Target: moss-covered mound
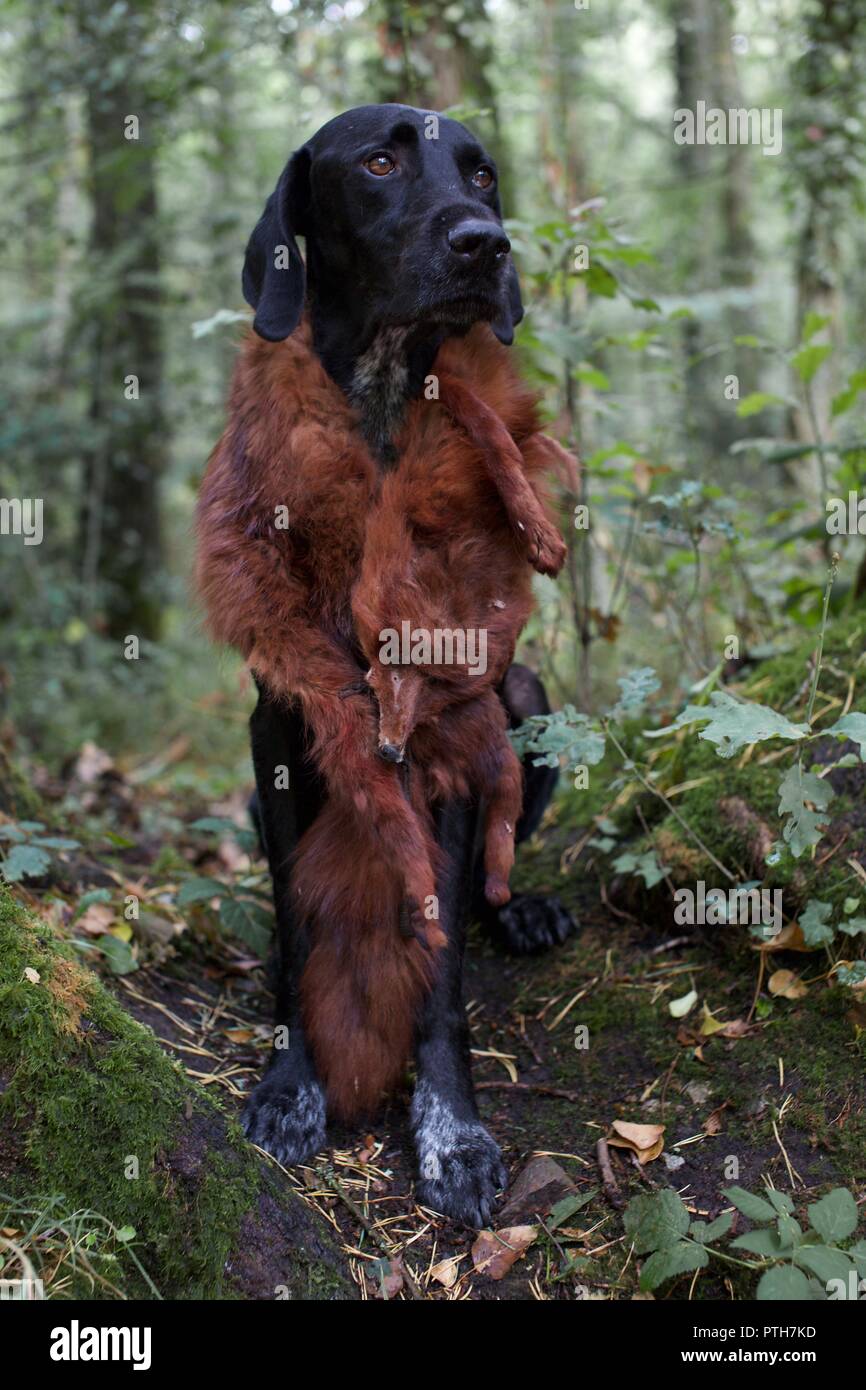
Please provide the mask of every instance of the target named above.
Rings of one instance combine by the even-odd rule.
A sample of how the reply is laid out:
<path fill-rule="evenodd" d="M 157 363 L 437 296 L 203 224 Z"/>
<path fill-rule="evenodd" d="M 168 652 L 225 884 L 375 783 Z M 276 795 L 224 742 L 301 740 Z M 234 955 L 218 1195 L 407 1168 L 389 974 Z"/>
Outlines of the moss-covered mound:
<path fill-rule="evenodd" d="M 651 760 L 653 774 L 677 815 L 670 813 L 662 802 L 634 784 L 619 806 L 618 819 L 636 854 L 653 849 L 675 885 L 693 885 L 697 879 L 724 889 L 730 884 L 711 857 L 723 864 L 738 882 L 759 880 L 763 888 L 784 890 L 785 916 L 800 910 L 810 898 L 818 898 L 838 908 L 846 897 L 857 897 L 865 885 L 850 862 L 853 856 L 863 862 L 866 845 L 866 767 L 862 763 L 830 772 L 828 780 L 835 794 L 829 806 L 829 826 L 816 851 L 795 858 L 781 842 L 783 818 L 779 814 L 779 785 L 786 770 L 796 758 L 795 745 L 776 740 L 753 745 L 731 758 L 719 758 L 715 747 L 690 726 L 660 743 L 644 741 L 636 757 Z M 832 725 L 843 712 L 866 711 L 866 617 L 862 612 L 832 626 L 826 637 L 815 714 L 816 729 Z M 795 722 L 805 721 L 816 643 L 816 636 L 807 636 L 790 651 L 748 666 L 739 681 L 727 687 L 750 701 L 766 705 Z M 856 747 L 831 738 L 809 745 L 805 763 L 828 764 Z M 670 888 L 662 882 L 652 895 L 670 911 Z M 647 890 L 642 882 L 636 885 L 644 902 Z"/>
<path fill-rule="evenodd" d="M 355 1288 L 323 1222 L 300 1200 L 279 1173 L 264 1166 L 243 1139 L 237 1125 L 163 1053 L 152 1033 L 129 1017 L 93 974 L 80 966 L 44 921 L 27 915 L 0 884 L 0 1187 L 12 1204 L 26 1202 L 28 1208 L 90 1209 L 122 1238 L 111 1243 L 112 1283 L 129 1296 L 176 1298 L 347 1298 Z M 83 1267 L 64 1271 L 62 1290 L 66 1295 L 105 1297 Z"/>

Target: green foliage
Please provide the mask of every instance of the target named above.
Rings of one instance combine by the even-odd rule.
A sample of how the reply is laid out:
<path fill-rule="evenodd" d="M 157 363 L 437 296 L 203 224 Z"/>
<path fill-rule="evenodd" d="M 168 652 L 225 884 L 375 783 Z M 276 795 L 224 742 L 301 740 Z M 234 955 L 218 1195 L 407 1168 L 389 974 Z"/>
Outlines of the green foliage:
<path fill-rule="evenodd" d="M 199 908 L 217 901 L 219 923 L 228 934 L 241 940 L 262 958 L 267 954 L 273 929 L 272 897 L 269 887 L 263 884 L 259 875 L 241 875 L 233 883 L 202 876 L 185 878 L 176 895 L 175 902 L 179 908 Z M 226 818 L 205 817 L 192 822 L 190 829 L 222 836 L 229 834 L 248 852 L 258 851 L 258 840 L 254 831 L 241 827 Z"/>
<path fill-rule="evenodd" d="M 561 759 L 571 766 L 595 766 L 603 759 L 605 747 L 604 738 L 589 718 L 570 705 L 566 705 L 563 709 L 550 715 L 532 716 L 509 734 L 518 756 L 537 755 L 533 757 L 533 766 L 559 767 Z"/>
<path fill-rule="evenodd" d="M 640 1288 L 651 1291 L 667 1280 L 707 1266 L 713 1257 L 724 1263 L 743 1264 L 729 1252 L 743 1251 L 759 1259 L 744 1266 L 760 1276 L 754 1295 L 758 1300 L 785 1301 L 848 1297 L 849 1277 L 859 1278 L 866 1254 L 866 1240 L 841 1248 L 855 1233 L 858 1222 L 857 1204 L 848 1189 L 838 1187 L 805 1208 L 810 1230 L 805 1233 L 793 1215 L 795 1208 L 791 1195 L 768 1187 L 761 1196 L 737 1186 L 723 1190 L 730 1203 L 757 1227 L 731 1240 L 726 1250 L 718 1249 L 718 1243 L 731 1229 L 733 1212 L 724 1212 L 712 1224 L 692 1219 L 680 1197 L 670 1189 L 639 1195 L 630 1202 L 624 1216 L 624 1229 L 637 1254 L 648 1254 L 641 1271 Z"/>
<path fill-rule="evenodd" d="M 73 838 L 46 833 L 46 825 L 37 821 L 11 821 L 0 826 L 0 873 L 9 883 L 44 877 L 52 867 L 53 853 L 73 851 L 80 848 L 79 842 Z"/>
<path fill-rule="evenodd" d="M 790 767 L 781 781 L 779 789 L 779 815 L 788 817 L 783 827 L 783 836 L 795 858 L 799 858 L 804 852 L 818 844 L 826 830 L 829 820 L 826 812 L 834 793 L 831 785 L 815 774 L 803 771 L 800 763 L 795 763 Z"/>
<path fill-rule="evenodd" d="M 631 852 L 626 852 L 620 855 L 613 861 L 612 866 L 615 871 L 621 873 L 632 874 L 641 877 L 647 889 L 651 889 L 665 878 L 665 869 L 659 864 L 656 854 L 652 851 L 637 855 Z"/>
<path fill-rule="evenodd" d="M 715 745 L 719 756 L 729 758 L 751 744 L 774 738 L 789 740 L 801 740 L 809 732 L 806 724 L 794 724 L 784 716 L 767 707 L 735 698 L 725 691 L 712 691 L 709 706 L 688 705 L 670 727 L 675 730 L 691 724 L 703 723 L 707 726 L 699 731 L 699 737 Z"/>

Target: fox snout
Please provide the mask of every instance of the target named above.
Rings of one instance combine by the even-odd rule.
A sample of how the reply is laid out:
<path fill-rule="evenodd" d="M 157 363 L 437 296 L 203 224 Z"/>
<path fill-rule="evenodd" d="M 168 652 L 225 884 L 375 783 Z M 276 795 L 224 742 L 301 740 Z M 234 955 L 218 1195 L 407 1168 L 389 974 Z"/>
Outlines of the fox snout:
<path fill-rule="evenodd" d="M 417 721 L 419 698 L 423 682 L 419 673 L 411 669 L 374 665 L 368 674 L 367 679 L 377 698 L 379 710 L 378 748 L 381 756 L 389 762 L 400 763 L 404 760 L 406 746 L 415 728 Z"/>

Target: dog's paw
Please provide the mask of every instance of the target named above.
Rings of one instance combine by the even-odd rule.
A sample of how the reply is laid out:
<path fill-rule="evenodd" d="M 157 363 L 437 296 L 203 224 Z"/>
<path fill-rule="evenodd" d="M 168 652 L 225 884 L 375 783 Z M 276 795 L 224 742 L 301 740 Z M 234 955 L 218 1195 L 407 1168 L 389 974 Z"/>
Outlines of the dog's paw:
<path fill-rule="evenodd" d="M 325 1147 L 325 1099 L 320 1086 L 315 1081 L 281 1089 L 265 1078 L 249 1096 L 241 1122 L 248 1139 L 277 1158 L 284 1166 L 305 1162 Z"/>
<path fill-rule="evenodd" d="M 417 1198 L 424 1206 L 477 1230 L 489 1223 L 496 1195 L 507 1185 L 507 1174 L 498 1145 L 479 1120 L 459 1120 L 446 1101 L 434 1093 L 427 1083 L 420 1081 L 413 1099 L 412 1111 L 418 1160 Z"/>
<path fill-rule="evenodd" d="M 554 577 L 558 575 L 567 557 L 567 548 L 559 532 L 551 525 L 547 523 L 531 530 L 528 545 L 530 562 L 537 572 Z"/>
<path fill-rule="evenodd" d="M 514 955 L 538 954 L 562 943 L 577 931 L 577 923 L 556 896 L 515 895 L 508 904 L 500 909 L 497 915 L 497 934 L 505 950 Z"/>

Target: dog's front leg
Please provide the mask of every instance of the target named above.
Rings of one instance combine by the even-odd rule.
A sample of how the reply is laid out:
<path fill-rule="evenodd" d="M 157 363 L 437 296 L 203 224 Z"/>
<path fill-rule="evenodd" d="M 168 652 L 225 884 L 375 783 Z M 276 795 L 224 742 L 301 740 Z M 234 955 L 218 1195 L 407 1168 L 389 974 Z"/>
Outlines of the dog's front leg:
<path fill-rule="evenodd" d="M 506 1184 L 507 1176 L 498 1145 L 479 1120 L 471 1076 L 469 1034 L 462 989 L 463 956 L 472 862 L 476 850 L 479 818 L 477 806 L 452 801 L 438 816 L 438 837 L 447 861 L 439 887 L 440 923 L 448 941 L 437 958 L 436 981 L 426 1001 L 416 1040 L 416 1084 L 411 1110 L 418 1164 L 418 1197 L 424 1205 L 477 1229 L 489 1221 L 495 1196 Z"/>
<path fill-rule="evenodd" d="M 300 977 L 309 950 L 305 931 L 294 918 L 291 904 L 289 866 L 294 846 L 320 810 L 323 793 L 307 758 L 306 733 L 299 709 L 277 702 L 262 685 L 259 702 L 251 718 L 252 751 L 257 785 L 257 821 L 273 880 L 277 935 L 274 1044 L 267 1073 L 250 1095 L 243 1114 L 243 1126 L 249 1138 L 287 1166 L 307 1159 L 325 1147 L 325 1097 L 313 1066 L 300 1017 L 299 996 Z M 285 775 L 278 775 L 282 769 L 288 769 L 288 788 Z"/>

